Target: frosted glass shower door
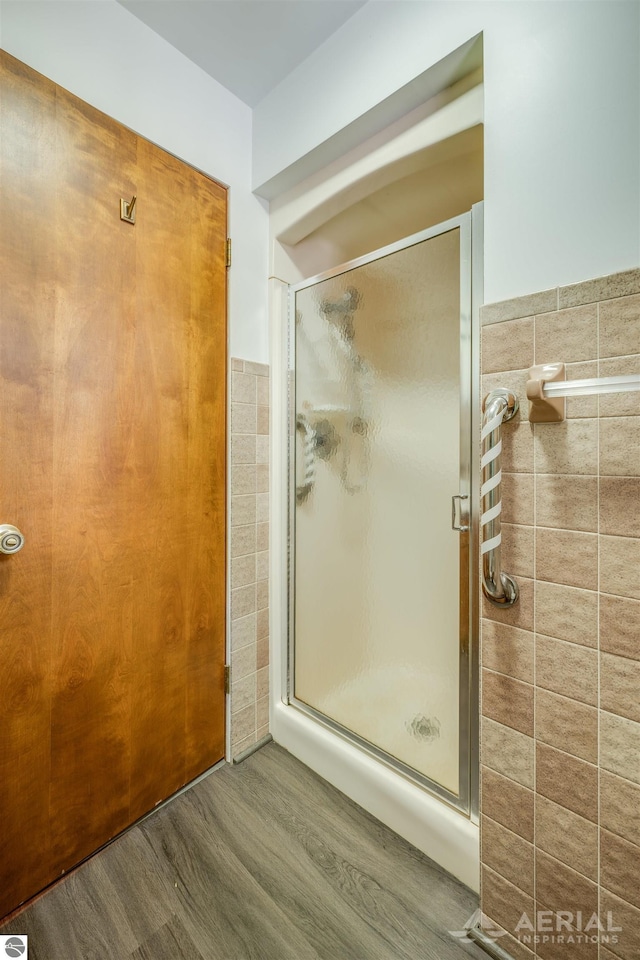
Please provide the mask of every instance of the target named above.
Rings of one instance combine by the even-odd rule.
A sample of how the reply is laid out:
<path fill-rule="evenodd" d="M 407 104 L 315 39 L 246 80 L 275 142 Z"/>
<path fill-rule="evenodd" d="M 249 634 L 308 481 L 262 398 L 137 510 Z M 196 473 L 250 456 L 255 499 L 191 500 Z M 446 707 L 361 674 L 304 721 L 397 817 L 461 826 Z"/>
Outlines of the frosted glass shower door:
<path fill-rule="evenodd" d="M 393 246 L 292 290 L 295 406 L 292 434 L 292 606 L 291 699 L 457 798 L 460 794 L 461 732 L 461 687 L 468 690 L 468 678 L 461 683 L 461 652 L 468 649 L 468 534 L 452 529 L 452 496 L 469 494 L 469 430 L 461 410 L 461 397 L 469 398 L 469 217 L 450 221 L 441 232 Z"/>

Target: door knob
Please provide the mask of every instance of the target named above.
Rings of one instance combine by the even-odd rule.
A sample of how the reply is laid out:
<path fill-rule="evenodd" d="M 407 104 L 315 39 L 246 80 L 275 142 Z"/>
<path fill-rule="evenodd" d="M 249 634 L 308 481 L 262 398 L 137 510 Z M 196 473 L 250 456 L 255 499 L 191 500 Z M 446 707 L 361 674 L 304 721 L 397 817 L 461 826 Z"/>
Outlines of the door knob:
<path fill-rule="evenodd" d="M 0 524 L 0 553 L 7 554 L 13 554 L 21 550 L 24 544 L 24 537 L 17 527 L 9 524 Z"/>

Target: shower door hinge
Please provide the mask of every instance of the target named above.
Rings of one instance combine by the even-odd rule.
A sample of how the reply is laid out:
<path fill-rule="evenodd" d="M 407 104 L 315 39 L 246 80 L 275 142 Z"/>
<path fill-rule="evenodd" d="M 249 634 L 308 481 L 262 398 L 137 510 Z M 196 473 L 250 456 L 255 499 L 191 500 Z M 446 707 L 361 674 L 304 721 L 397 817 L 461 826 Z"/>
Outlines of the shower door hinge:
<path fill-rule="evenodd" d="M 224 669 L 224 690 L 225 694 L 230 693 L 230 666 L 225 664 Z"/>
<path fill-rule="evenodd" d="M 230 238 L 227 238 L 226 243 L 226 268 L 230 268 L 231 264 L 232 254 L 231 250 L 232 242 Z"/>

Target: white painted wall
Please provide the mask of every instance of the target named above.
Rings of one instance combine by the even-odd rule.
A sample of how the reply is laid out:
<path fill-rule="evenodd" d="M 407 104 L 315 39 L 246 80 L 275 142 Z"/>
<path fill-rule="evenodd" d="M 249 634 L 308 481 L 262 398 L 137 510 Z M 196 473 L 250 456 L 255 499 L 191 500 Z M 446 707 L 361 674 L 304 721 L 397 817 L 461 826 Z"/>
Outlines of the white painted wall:
<path fill-rule="evenodd" d="M 333 137 L 336 151 L 340 150 L 340 132 L 481 31 L 484 39 L 485 141 L 485 301 L 491 302 L 636 266 L 640 261 L 640 3 L 623 0 L 488 1 L 474 0 L 371 0 L 259 104 L 254 112 L 254 185 L 258 187 L 287 170 L 291 187 L 296 182 L 303 160 Z"/>
<path fill-rule="evenodd" d="M 0 45 L 9 53 L 120 122 L 230 187 L 229 203 L 230 233 L 233 239 L 233 265 L 230 275 L 229 307 L 231 355 L 261 362 L 268 361 L 267 283 L 268 219 L 266 204 L 251 193 L 251 109 L 214 80 L 114 0 L 44 0 L 4 0 L 0 5 Z"/>

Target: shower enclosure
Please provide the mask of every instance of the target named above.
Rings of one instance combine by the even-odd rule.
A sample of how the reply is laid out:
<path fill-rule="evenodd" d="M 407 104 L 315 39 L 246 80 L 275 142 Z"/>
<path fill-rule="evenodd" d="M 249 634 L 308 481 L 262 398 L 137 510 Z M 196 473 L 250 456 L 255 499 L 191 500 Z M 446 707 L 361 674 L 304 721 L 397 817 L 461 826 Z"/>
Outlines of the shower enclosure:
<path fill-rule="evenodd" d="M 472 494 L 472 403 L 471 216 L 470 212 L 290 288 L 289 317 L 289 644 L 285 702 L 471 817 L 477 811 L 477 686 L 475 649 L 477 589 L 471 563 L 477 554 L 476 504 Z"/>

